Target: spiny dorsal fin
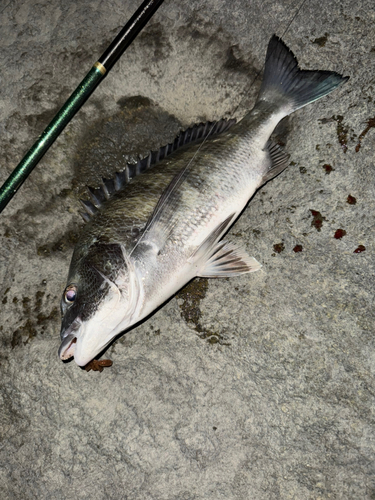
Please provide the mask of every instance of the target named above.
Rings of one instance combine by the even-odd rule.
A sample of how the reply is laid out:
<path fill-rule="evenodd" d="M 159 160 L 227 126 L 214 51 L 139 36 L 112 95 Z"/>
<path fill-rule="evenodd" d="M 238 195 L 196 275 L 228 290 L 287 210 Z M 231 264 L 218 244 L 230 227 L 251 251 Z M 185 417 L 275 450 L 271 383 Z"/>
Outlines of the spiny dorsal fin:
<path fill-rule="evenodd" d="M 223 119 L 216 122 L 208 122 L 195 125 L 180 133 L 173 142 L 162 147 L 156 151 L 151 151 L 149 155 L 142 159 L 139 159 L 136 164 L 127 164 L 125 168 L 122 172 L 116 172 L 113 179 L 103 179 L 103 185 L 97 188 L 87 187 L 91 201 L 79 200 L 86 211 L 80 214 L 87 223 L 100 206 L 116 192 L 122 190 L 130 180 L 146 171 L 151 167 L 183 146 L 206 138 L 213 135 L 222 133 L 228 130 L 236 121 L 235 119 L 227 120 Z"/>
<path fill-rule="evenodd" d="M 90 217 L 94 215 L 98 210 L 94 204 L 89 201 L 85 200 L 79 200 L 82 206 L 86 211 L 87 215 Z"/>

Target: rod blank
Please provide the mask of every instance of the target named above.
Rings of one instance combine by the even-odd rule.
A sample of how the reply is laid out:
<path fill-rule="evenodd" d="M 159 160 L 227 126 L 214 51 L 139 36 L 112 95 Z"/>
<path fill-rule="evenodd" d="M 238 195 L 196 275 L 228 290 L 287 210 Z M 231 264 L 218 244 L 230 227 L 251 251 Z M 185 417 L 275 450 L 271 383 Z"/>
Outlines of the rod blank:
<path fill-rule="evenodd" d="M 0 211 L 1 213 L 37 164 L 74 116 L 94 91 L 128 47 L 162 4 L 164 0 L 145 0 L 128 22 L 88 73 L 55 116 L 38 139 L 22 159 L 0 189 Z"/>

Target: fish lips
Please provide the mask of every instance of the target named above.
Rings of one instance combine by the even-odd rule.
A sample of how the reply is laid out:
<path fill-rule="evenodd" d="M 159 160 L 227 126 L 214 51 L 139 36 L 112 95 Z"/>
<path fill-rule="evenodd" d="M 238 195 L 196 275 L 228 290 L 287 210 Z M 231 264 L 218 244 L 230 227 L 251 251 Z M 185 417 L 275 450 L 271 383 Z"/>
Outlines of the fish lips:
<path fill-rule="evenodd" d="M 66 328 L 63 323 L 60 335 L 62 342 L 59 348 L 58 353 L 59 358 L 64 361 L 70 359 L 74 355 L 75 345 L 77 341 L 77 336 L 76 334 L 80 328 L 82 323 L 80 319 L 76 318 L 69 328 Z"/>
<path fill-rule="evenodd" d="M 58 355 L 60 359 L 64 361 L 70 359 L 74 354 L 75 344 L 77 340 L 77 338 L 74 334 L 70 334 L 65 337 L 60 346 L 58 351 Z"/>

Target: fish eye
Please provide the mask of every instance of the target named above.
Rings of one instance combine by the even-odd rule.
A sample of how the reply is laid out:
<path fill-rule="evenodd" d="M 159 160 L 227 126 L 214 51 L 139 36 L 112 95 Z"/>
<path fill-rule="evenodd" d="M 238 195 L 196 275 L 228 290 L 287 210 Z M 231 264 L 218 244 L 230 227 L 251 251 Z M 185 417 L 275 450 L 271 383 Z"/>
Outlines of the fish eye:
<path fill-rule="evenodd" d="M 67 304 L 71 304 L 75 301 L 77 293 L 77 289 L 76 285 L 72 284 L 66 287 L 64 294 L 64 299 Z"/>

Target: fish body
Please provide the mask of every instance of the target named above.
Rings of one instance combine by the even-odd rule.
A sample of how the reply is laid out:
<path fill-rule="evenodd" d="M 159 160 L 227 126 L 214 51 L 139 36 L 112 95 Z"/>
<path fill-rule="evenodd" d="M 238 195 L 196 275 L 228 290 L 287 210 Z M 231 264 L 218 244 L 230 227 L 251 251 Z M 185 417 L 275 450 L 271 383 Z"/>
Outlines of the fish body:
<path fill-rule="evenodd" d="M 301 71 L 293 55 L 281 40 L 274 36 L 269 43 L 262 87 L 254 108 L 239 122 L 220 134 L 204 138 L 201 142 L 184 146 L 162 160 L 157 165 L 131 180 L 125 187 L 112 194 L 106 192 L 107 201 L 95 203 L 95 192 L 92 214 L 80 237 L 73 255 L 66 288 L 61 303 L 63 316 L 61 334 L 62 343 L 59 352 L 61 359 L 72 357 L 82 367 L 95 357 L 117 335 L 145 318 L 195 276 L 218 277 L 233 276 L 258 270 L 261 265 L 243 250 L 221 240 L 259 187 L 282 171 L 288 164 L 288 156 L 268 140 L 278 122 L 293 111 L 329 93 L 346 80 L 336 73 L 325 71 Z"/>

